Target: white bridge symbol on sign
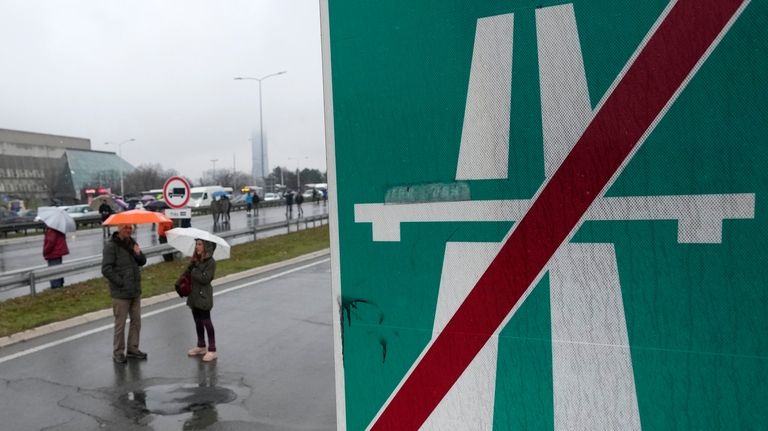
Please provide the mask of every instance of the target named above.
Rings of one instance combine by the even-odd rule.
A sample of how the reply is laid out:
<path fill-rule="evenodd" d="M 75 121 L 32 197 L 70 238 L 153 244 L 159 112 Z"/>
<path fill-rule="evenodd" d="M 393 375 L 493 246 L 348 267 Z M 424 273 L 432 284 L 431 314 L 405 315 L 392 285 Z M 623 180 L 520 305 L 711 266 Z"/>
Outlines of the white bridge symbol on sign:
<path fill-rule="evenodd" d="M 641 429 L 640 420 L 614 244 L 571 244 L 562 246 L 549 263 L 552 337 L 552 355 L 555 429 Z M 512 65 L 513 13 L 478 19 L 477 23 L 456 180 L 505 179 L 508 175 L 509 129 Z M 573 6 L 566 4 L 536 10 L 536 20 L 545 166 L 545 175 L 551 176 L 575 144 L 592 117 L 592 113 Z M 676 220 L 678 225 L 677 243 L 721 243 L 723 220 L 754 218 L 755 194 L 712 194 L 697 195 L 613 197 L 597 199 L 585 215 L 585 220 Z M 399 241 L 401 222 L 479 222 L 518 221 L 531 205 L 529 200 L 472 200 L 448 202 L 367 204 L 355 204 L 355 222 L 372 223 L 373 241 Z M 495 392 L 498 339 L 497 333 L 483 348 L 423 425 L 422 429 L 492 429 Z M 439 334 L 499 251 L 502 243 L 448 242 L 446 246 L 432 338 Z"/>

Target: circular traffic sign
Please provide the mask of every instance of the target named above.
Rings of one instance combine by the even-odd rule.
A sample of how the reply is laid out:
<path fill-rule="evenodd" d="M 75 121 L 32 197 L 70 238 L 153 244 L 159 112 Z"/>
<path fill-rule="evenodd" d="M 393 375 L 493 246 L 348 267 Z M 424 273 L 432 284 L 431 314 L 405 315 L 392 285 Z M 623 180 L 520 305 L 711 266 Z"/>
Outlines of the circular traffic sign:
<path fill-rule="evenodd" d="M 185 207 L 189 200 L 191 188 L 187 181 L 183 178 L 178 176 L 171 176 L 165 183 L 163 190 L 163 197 L 170 208 L 174 208 L 176 209 Z"/>

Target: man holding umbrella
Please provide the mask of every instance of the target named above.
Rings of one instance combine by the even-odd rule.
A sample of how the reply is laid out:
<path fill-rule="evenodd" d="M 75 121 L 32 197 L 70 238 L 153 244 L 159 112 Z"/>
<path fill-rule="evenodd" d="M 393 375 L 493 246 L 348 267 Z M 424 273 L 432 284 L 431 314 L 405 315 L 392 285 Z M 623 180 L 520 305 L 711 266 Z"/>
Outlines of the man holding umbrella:
<path fill-rule="evenodd" d="M 147 354 L 139 350 L 139 344 L 141 324 L 141 279 L 139 267 L 146 263 L 146 259 L 139 246 L 131 236 L 133 228 L 131 224 L 119 224 L 118 229 L 106 243 L 103 250 L 102 273 L 109 283 L 112 300 L 114 320 L 113 358 L 116 363 L 126 363 L 126 358 L 147 359 Z M 126 320 L 130 316 L 127 351 L 124 333 Z"/>

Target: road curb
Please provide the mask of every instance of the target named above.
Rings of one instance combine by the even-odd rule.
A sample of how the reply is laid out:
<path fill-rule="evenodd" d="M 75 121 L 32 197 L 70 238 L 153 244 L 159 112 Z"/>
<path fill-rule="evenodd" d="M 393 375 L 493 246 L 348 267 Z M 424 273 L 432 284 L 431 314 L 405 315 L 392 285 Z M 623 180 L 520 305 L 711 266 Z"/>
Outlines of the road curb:
<path fill-rule="evenodd" d="M 112 309 L 103 309 L 91 312 L 62 321 L 55 322 L 0 338 L 0 349 L 20 342 L 25 342 L 46 335 L 112 316 Z M 214 287 L 282 268 L 317 258 L 329 254 L 331 249 L 325 249 L 283 261 L 254 268 L 215 279 L 212 283 Z M 142 298 L 142 307 L 145 307 L 179 298 L 174 291 L 147 298 Z"/>

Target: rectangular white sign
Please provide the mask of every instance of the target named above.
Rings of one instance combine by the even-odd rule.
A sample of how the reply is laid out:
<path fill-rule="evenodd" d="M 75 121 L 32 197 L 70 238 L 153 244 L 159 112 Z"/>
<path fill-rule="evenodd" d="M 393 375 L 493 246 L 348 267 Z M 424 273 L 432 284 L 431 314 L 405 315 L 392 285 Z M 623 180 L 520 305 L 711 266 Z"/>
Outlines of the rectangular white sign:
<path fill-rule="evenodd" d="M 183 208 L 181 209 L 165 209 L 164 212 L 165 216 L 172 219 L 187 219 L 191 218 L 192 214 L 191 208 Z"/>

